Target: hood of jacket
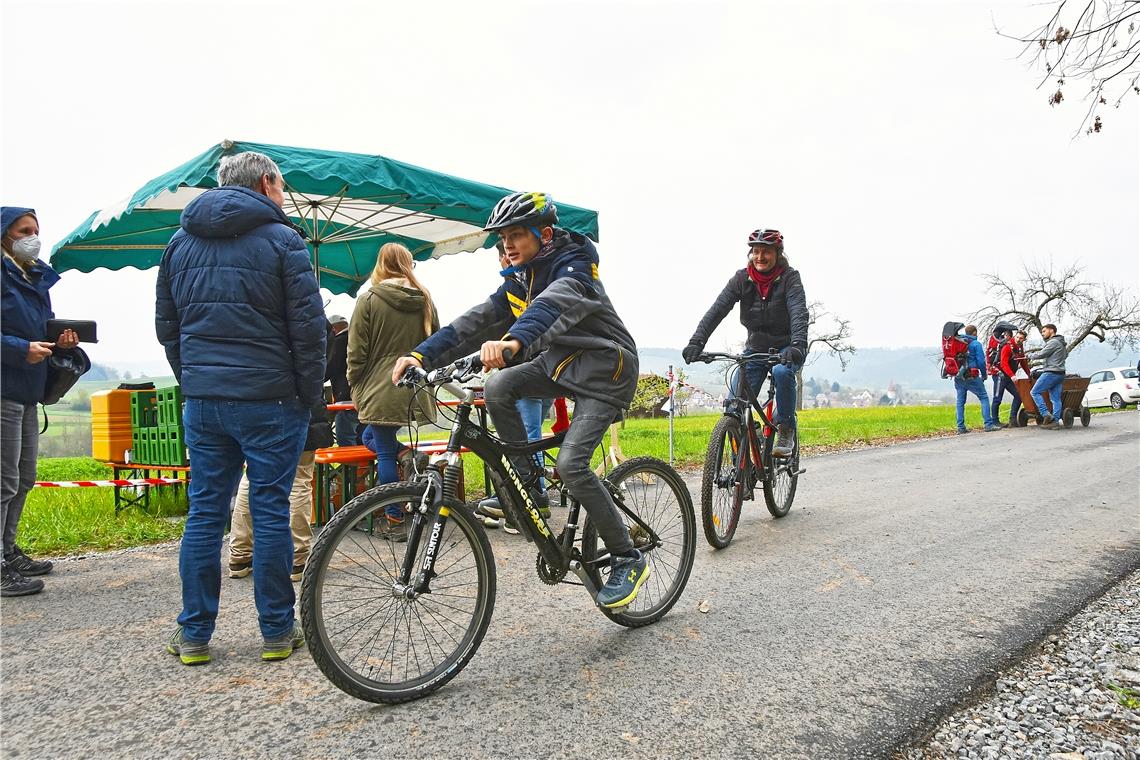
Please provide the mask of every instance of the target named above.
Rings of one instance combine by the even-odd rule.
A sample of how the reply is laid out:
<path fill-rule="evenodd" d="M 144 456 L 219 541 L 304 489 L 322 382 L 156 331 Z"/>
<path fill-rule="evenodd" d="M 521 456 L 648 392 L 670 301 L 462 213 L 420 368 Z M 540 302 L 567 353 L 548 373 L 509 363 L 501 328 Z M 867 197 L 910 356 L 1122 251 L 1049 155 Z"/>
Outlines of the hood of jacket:
<path fill-rule="evenodd" d="M 409 312 L 423 312 L 426 300 L 424 294 L 419 290 L 412 287 L 404 280 L 388 280 L 371 287 L 371 293 L 382 300 L 391 307 L 400 311 Z"/>
<path fill-rule="evenodd" d="M 239 236 L 265 224 L 278 223 L 294 227 L 280 208 L 266 196 L 245 187 L 228 186 L 209 190 L 191 201 L 182 212 L 180 224 L 187 233 L 204 238 L 230 238 Z"/>

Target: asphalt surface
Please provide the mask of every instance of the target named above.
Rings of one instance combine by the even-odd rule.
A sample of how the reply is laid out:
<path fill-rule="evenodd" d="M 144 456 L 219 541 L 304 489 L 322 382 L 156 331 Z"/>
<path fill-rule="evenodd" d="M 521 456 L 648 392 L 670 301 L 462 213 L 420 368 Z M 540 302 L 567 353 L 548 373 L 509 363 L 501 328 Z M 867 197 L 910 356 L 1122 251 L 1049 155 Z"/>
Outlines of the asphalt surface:
<path fill-rule="evenodd" d="M 733 545 L 716 553 L 701 541 L 687 591 L 671 614 L 654 626 L 630 631 L 607 621 L 577 587 L 544 587 L 533 574 L 534 554 L 521 538 L 492 532 L 500 591 L 488 636 L 467 669 L 441 691 L 419 702 L 392 707 L 360 703 L 327 682 L 304 649 L 284 663 L 261 663 L 250 579 L 225 580 L 213 664 L 188 669 L 162 650 L 178 610 L 177 548 L 168 546 L 59 562 L 40 596 L 3 600 L 0 634 L 2 753 L 5 758 L 86 757 L 377 757 L 524 758 L 554 756 L 842 758 L 887 756 L 925 735 L 942 715 L 985 688 L 995 673 L 1140 563 L 1140 441 L 1136 412 L 1094 416 L 1091 427 L 1056 431 L 1031 429 L 953 437 L 809 458 L 792 513 L 776 522 L 760 504 L 749 504 Z M 696 474 L 688 477 L 695 500 L 700 496 Z"/>

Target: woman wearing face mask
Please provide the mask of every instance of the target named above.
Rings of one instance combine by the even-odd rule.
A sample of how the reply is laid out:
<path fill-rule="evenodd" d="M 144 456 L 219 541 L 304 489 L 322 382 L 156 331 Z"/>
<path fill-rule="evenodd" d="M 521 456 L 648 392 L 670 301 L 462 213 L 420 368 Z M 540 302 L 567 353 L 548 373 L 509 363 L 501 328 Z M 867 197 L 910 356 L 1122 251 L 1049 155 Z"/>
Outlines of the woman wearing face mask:
<path fill-rule="evenodd" d="M 61 333 L 54 343 L 47 340 L 47 322 L 53 315 L 48 291 L 59 279 L 59 275 L 46 263 L 38 259 L 40 246 L 38 221 L 33 208 L 3 207 L 0 211 L 0 239 L 3 251 L 3 270 L 0 327 L 2 342 L 2 373 L 0 377 L 0 438 L 3 442 L 0 458 L 0 524 L 3 540 L 3 554 L 0 593 L 4 597 L 34 594 L 43 590 L 43 581 L 35 577 L 51 572 L 52 562 L 30 559 L 16 543 L 17 528 L 27 495 L 35 483 L 39 429 L 36 406 L 44 397 L 47 378 L 46 359 L 51 355 L 53 347 L 72 348 L 78 344 L 78 335 L 69 329 Z"/>
<path fill-rule="evenodd" d="M 805 293 L 798 271 L 790 267 L 785 255 L 782 234 L 777 230 L 759 229 L 749 235 L 749 264 L 735 273 L 701 321 L 682 354 L 686 363 L 690 363 L 700 355 L 711 334 L 730 311 L 736 302 L 740 301 L 740 321 L 747 328 L 746 352 L 766 353 L 774 349 L 779 352 L 782 363 L 771 368 L 776 390 L 776 413 L 777 437 L 772 454 L 777 457 L 791 456 L 795 443 L 796 376 L 807 356 L 809 317 Z M 749 385 L 754 393 L 759 392 L 768 370 L 767 363 L 748 363 L 745 368 Z"/>

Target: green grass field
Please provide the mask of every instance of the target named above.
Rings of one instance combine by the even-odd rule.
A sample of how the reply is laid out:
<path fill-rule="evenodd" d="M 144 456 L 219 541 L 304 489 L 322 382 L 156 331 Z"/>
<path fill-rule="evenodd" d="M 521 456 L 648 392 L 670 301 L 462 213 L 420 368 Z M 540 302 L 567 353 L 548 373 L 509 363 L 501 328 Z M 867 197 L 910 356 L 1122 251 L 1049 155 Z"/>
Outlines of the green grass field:
<path fill-rule="evenodd" d="M 173 540 L 181 537 L 183 520 L 177 518 L 187 512 L 185 491 L 176 498 L 170 488 L 151 489 L 149 513 L 131 507 L 115 515 L 112 487 L 97 488 L 34 488 L 28 496 L 19 527 L 18 542 L 31 555 L 59 555 L 91 550 L 107 550 Z M 37 467 L 37 479 L 47 481 L 96 480 L 111 478 L 111 468 L 89 457 L 41 459 Z"/>
<path fill-rule="evenodd" d="M 149 515 L 133 507 L 114 515 L 112 488 L 47 489 L 38 487 L 30 493 L 20 525 L 19 542 L 32 555 L 56 555 L 91 550 L 104 550 L 179 539 L 187 506 L 184 493 L 176 498 L 170 488 L 152 488 Z M 955 419 L 953 406 L 883 407 L 810 410 L 799 413 L 801 444 L 805 457 L 844 447 L 886 443 L 954 433 Z M 720 415 L 705 415 L 677 418 L 674 427 L 674 464 L 680 469 L 699 468 L 703 462 L 709 435 Z M 630 419 L 619 433 L 620 448 L 626 457 L 648 455 L 668 460 L 668 419 Z M 88 457 L 41 459 L 38 469 L 38 480 L 108 479 L 111 475 L 110 468 Z M 482 462 L 472 455 L 463 456 L 467 499 L 479 498 L 484 492 Z M 973 429 L 981 429 L 980 407 L 976 403 L 967 406 L 967 424 Z M 430 437 L 447 437 L 442 432 Z M 601 458 L 595 455 L 595 466 Z"/>

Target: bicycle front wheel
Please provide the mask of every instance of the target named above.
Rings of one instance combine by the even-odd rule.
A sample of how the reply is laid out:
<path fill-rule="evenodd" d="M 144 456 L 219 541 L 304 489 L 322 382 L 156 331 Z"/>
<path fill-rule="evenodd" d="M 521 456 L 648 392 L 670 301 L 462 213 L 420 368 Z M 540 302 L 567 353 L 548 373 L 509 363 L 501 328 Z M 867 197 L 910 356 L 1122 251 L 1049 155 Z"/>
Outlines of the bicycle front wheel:
<path fill-rule="evenodd" d="M 796 491 L 800 458 L 799 434 L 797 430 L 794 446 L 791 455 L 785 458 L 773 457 L 772 452 L 776 435 L 769 435 L 765 438 L 764 449 L 765 477 L 763 487 L 766 506 L 773 517 L 778 518 L 786 516 L 790 510 Z"/>
<path fill-rule="evenodd" d="M 745 486 L 743 475 L 748 461 L 740 456 L 743 442 L 740 421 L 734 417 L 726 415 L 717 422 L 713 429 L 707 449 L 702 478 L 701 497 L 702 526 L 707 542 L 716 549 L 726 548 L 732 540 L 739 522 Z"/>
<path fill-rule="evenodd" d="M 646 553 L 651 574 L 630 606 L 613 610 L 603 608 L 602 612 L 613 621 L 628 627 L 638 627 L 655 622 L 665 615 L 679 598 L 687 583 L 695 555 L 695 518 L 691 497 L 681 477 L 666 462 L 650 457 L 637 457 L 622 463 L 606 477 L 635 547 Z M 582 561 L 599 589 L 609 577 L 610 564 L 605 547 L 601 543 L 592 520 L 588 520 L 582 534 Z M 652 533 L 633 519 L 631 515 L 636 515 Z M 660 543 L 653 546 L 653 533 Z"/>
<path fill-rule="evenodd" d="M 357 698 L 372 702 L 397 703 L 419 698 L 443 686 L 463 668 L 478 649 L 493 613 L 496 580 L 493 556 L 484 530 L 460 502 L 445 502 L 426 516 L 419 538 L 400 545 L 371 527 L 384 524 L 387 510 L 420 505 L 426 485 L 413 483 L 395 483 L 374 488 L 352 500 L 325 526 L 313 546 L 301 587 L 301 618 L 310 652 L 321 671 L 339 688 Z M 437 526 L 435 575 L 425 593 L 408 593 L 397 582 L 408 552 L 415 560 L 409 585 L 413 586 Z"/>

